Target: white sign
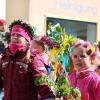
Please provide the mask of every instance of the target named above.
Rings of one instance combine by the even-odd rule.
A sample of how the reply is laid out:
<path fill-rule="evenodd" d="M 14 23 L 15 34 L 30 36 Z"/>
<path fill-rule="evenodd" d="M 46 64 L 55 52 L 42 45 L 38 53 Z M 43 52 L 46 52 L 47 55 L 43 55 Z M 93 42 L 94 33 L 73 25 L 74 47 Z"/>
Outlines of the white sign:
<path fill-rule="evenodd" d="M 54 5 L 56 8 L 61 9 L 67 11 L 65 10 L 71 11 L 76 13 L 80 13 L 89 14 L 95 16 L 97 16 L 97 8 L 86 5 L 81 4 L 77 4 L 70 2 L 69 1 L 69 0 L 64 1 L 66 0 L 57 0 Z"/>

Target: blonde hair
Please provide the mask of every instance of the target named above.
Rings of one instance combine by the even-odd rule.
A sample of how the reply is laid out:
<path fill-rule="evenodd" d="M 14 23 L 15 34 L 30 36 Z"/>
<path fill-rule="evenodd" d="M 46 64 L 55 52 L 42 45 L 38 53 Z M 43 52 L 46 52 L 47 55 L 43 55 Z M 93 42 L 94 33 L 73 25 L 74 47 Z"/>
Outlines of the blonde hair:
<path fill-rule="evenodd" d="M 23 57 L 23 61 L 27 63 L 31 62 L 31 54 L 30 49 L 28 49 L 24 58 Z"/>
<path fill-rule="evenodd" d="M 30 47 L 30 43 L 28 41 L 26 45 L 28 46 L 28 48 L 24 58 L 23 59 L 24 62 L 29 63 L 31 60 L 31 54 Z"/>

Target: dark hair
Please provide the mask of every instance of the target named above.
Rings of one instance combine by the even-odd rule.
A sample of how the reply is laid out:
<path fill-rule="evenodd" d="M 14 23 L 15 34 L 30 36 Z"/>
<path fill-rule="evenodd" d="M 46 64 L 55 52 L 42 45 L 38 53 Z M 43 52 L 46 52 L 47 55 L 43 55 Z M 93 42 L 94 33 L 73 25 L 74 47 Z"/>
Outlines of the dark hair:
<path fill-rule="evenodd" d="M 100 65 L 98 65 L 97 68 L 98 71 L 100 69 Z"/>

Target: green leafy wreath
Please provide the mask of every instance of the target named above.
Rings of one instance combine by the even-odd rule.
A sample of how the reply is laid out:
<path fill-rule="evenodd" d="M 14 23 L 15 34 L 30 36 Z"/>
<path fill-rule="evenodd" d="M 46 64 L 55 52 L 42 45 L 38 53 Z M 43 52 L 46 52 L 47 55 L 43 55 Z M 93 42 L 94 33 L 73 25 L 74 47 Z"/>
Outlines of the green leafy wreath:
<path fill-rule="evenodd" d="M 69 82 L 68 78 L 63 76 L 59 76 L 59 77 L 56 83 L 50 81 L 48 77 L 46 75 L 43 75 L 39 76 L 37 79 L 36 77 L 35 84 L 35 85 L 39 86 L 38 85 L 48 84 L 48 86 L 53 86 L 55 93 L 55 94 L 57 98 L 66 97 L 67 95 L 68 99 L 69 100 L 73 100 L 74 97 L 76 100 L 81 100 L 81 95 L 80 91 L 77 87 L 75 88 L 71 87 Z"/>

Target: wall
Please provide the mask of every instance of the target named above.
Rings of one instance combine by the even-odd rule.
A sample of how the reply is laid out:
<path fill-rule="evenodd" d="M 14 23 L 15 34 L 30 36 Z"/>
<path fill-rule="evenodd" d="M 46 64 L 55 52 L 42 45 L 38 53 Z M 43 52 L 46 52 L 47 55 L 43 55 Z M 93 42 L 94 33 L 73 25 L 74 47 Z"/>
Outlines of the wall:
<path fill-rule="evenodd" d="M 8 22 L 8 24 L 12 22 L 10 21 L 16 20 L 14 19 L 19 19 L 28 20 L 29 10 L 29 0 L 6 0 L 6 18 Z"/>
<path fill-rule="evenodd" d="M 42 35 L 46 33 L 45 30 L 46 32 L 46 17 L 52 17 L 68 19 L 79 20 L 84 21 L 93 22 L 97 23 L 98 27 L 97 28 L 97 40 L 100 40 L 99 33 L 100 35 L 100 17 L 99 19 L 100 13 L 100 5 L 99 7 L 100 1 L 96 0 L 30 0 L 29 5 L 29 21 L 34 25 L 37 27 L 37 34 Z"/>

